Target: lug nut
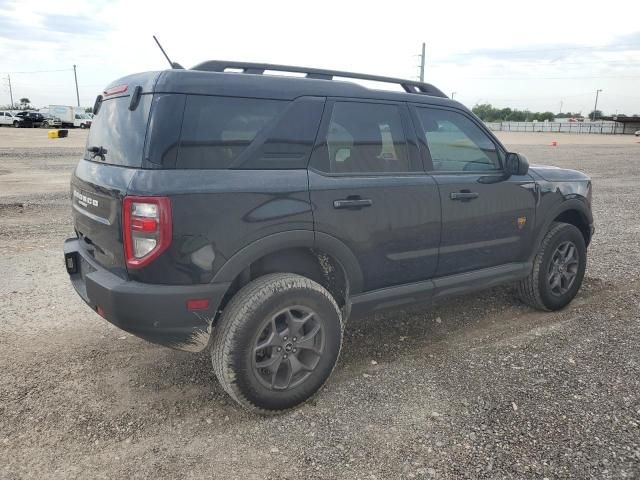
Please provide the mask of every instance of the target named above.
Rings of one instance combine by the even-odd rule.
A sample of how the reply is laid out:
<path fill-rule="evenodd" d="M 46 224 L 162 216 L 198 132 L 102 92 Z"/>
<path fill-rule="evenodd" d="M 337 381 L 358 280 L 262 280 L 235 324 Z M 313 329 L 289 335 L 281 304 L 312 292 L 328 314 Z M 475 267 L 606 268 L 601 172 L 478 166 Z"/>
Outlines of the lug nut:
<path fill-rule="evenodd" d="M 277 347 L 277 351 L 279 352 L 282 351 L 282 347 Z"/>
<path fill-rule="evenodd" d="M 289 337 L 285 336 L 283 338 L 285 341 L 289 339 L 287 338 Z"/>
<path fill-rule="evenodd" d="M 297 337 L 293 337 L 292 339 L 294 342 L 297 341 Z"/>
<path fill-rule="evenodd" d="M 288 358 L 288 355 L 286 354 L 284 354 L 283 358 L 286 359 Z"/>
<path fill-rule="evenodd" d="M 297 351 L 296 347 L 295 349 L 294 347 L 292 351 L 294 352 L 292 353 L 294 353 L 298 352 Z"/>

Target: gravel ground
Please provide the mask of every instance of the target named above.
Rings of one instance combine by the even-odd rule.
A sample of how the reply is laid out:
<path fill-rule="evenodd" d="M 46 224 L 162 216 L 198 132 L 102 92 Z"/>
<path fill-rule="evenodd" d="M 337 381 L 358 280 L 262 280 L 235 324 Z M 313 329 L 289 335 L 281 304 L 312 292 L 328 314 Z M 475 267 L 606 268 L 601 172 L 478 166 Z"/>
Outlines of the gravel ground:
<path fill-rule="evenodd" d="M 42 141 L 42 131 L 0 129 L 0 478 L 167 478 L 363 478 L 367 479 L 426 478 L 640 478 L 640 228 L 639 223 L 640 145 L 631 137 L 553 135 L 559 146 L 550 147 L 549 134 L 502 134 L 503 141 L 535 162 L 580 169 L 592 175 L 597 233 L 590 248 L 588 272 L 580 296 L 563 312 L 539 313 L 517 302 L 512 287 L 497 288 L 428 310 L 396 310 L 348 324 L 342 356 L 330 381 L 316 400 L 288 414 L 271 418 L 256 417 L 238 409 L 217 384 L 207 355 L 178 352 L 154 346 L 116 329 L 89 310 L 72 290 L 61 262 L 62 241 L 69 236 L 68 176 L 83 149 L 84 132 L 72 131 L 69 139 Z"/>

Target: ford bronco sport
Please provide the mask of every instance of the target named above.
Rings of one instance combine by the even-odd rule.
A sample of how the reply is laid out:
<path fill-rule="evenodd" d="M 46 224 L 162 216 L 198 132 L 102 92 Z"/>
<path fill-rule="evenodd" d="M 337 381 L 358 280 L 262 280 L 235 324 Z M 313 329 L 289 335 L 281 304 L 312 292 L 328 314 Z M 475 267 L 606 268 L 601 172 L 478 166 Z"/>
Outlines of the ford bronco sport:
<path fill-rule="evenodd" d="M 339 357 L 345 320 L 350 316 L 435 300 L 516 281 L 522 301 L 541 310 L 557 310 L 568 304 L 579 291 L 585 270 L 587 247 L 593 234 L 590 179 L 580 172 L 544 166 L 529 166 L 525 156 L 509 152 L 475 115 L 432 85 L 406 80 L 315 69 L 211 60 L 193 68 L 134 74 L 113 83 L 97 98 L 86 150 L 70 181 L 75 237 L 64 242 L 66 267 L 76 291 L 93 310 L 118 327 L 151 342 L 193 352 L 209 349 L 216 375 L 226 391 L 244 407 L 264 413 L 281 411 L 306 401 L 324 385 Z M 353 79 L 393 84 L 405 91 L 395 92 L 366 88 Z"/>

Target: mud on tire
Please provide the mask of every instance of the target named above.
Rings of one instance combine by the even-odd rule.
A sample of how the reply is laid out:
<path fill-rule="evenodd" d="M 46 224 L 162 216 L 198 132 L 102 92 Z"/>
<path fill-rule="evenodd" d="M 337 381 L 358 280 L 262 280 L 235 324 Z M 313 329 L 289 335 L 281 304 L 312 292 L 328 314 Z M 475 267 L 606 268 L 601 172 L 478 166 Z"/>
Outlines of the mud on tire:
<path fill-rule="evenodd" d="M 303 403 L 318 392 L 330 375 L 338 359 L 342 342 L 343 324 L 340 309 L 329 292 L 316 282 L 298 275 L 278 273 L 263 276 L 249 283 L 237 293 L 226 307 L 214 334 L 211 356 L 215 373 L 224 390 L 243 407 L 264 414 L 278 413 Z"/>
<path fill-rule="evenodd" d="M 555 222 L 551 226 L 543 240 L 534 259 L 532 271 L 528 277 L 521 281 L 518 286 L 519 296 L 523 302 L 537 309 L 549 311 L 561 309 L 571 302 L 579 290 L 582 283 L 586 267 L 586 247 L 584 238 L 578 228 L 570 224 Z"/>

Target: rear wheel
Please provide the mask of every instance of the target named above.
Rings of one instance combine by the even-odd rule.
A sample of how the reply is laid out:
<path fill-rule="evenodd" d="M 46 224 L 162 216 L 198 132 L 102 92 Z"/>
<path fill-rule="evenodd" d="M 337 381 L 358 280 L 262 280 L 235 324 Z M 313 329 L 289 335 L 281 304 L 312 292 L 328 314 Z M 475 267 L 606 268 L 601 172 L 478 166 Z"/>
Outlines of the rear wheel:
<path fill-rule="evenodd" d="M 557 310 L 562 308 L 573 300 L 581 286 L 586 268 L 586 248 L 584 238 L 578 228 L 573 225 L 564 223 L 554 223 L 547 233 L 540 246 L 534 262 L 531 274 L 519 283 L 519 293 L 522 300 L 533 307 L 543 310 Z"/>
<path fill-rule="evenodd" d="M 245 408 L 265 414 L 281 412 L 304 402 L 318 392 L 333 370 L 340 352 L 342 337 L 342 316 L 336 302 L 326 289 L 312 280 L 293 274 L 270 274 L 253 281 L 240 290 L 226 307 L 217 330 L 211 353 L 214 370 L 221 384 L 230 396 Z"/>

